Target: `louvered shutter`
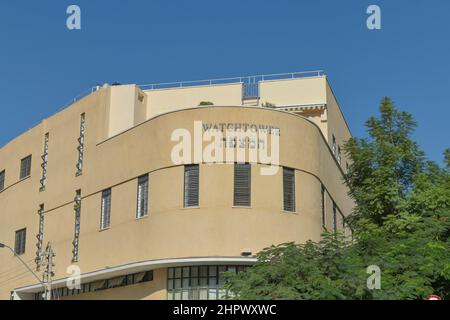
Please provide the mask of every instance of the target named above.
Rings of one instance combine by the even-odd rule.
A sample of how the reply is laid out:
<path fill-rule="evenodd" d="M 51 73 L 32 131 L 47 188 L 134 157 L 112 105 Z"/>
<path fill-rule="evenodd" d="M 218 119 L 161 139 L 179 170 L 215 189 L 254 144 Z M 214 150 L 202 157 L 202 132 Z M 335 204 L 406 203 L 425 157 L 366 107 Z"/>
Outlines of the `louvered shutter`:
<path fill-rule="evenodd" d="M 326 225 L 326 221 L 325 204 L 325 188 L 322 184 L 321 187 L 321 208 L 322 226 L 325 227 Z"/>
<path fill-rule="evenodd" d="M 283 168 L 283 196 L 284 210 L 294 212 L 295 210 L 295 173 L 293 169 L 285 168 Z"/>
<path fill-rule="evenodd" d="M 0 172 L 0 190 L 1 192 L 4 188 L 5 178 L 5 170 L 4 170 Z"/>
<path fill-rule="evenodd" d="M 197 207 L 199 204 L 199 165 L 185 165 L 184 180 L 184 208 L 191 207 Z"/>
<path fill-rule="evenodd" d="M 233 206 L 251 206 L 251 168 L 250 164 L 235 164 L 234 169 L 234 197 Z"/>

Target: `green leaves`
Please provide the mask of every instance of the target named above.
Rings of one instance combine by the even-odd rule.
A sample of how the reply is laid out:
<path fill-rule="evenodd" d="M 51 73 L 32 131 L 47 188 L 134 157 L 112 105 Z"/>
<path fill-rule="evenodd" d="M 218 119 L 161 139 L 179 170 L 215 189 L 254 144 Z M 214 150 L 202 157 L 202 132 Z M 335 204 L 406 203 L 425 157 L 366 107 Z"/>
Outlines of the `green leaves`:
<path fill-rule="evenodd" d="M 347 299 L 355 298 L 359 299 L 363 297 L 364 291 L 357 288 L 364 288 L 359 284 L 365 284 L 364 268 L 360 268 L 361 262 L 358 256 L 354 255 L 353 251 L 349 250 L 342 236 L 338 235 L 325 234 L 323 239 L 320 243 L 308 242 L 302 245 L 291 243 L 270 247 L 258 254 L 258 263 L 247 271 L 237 275 L 230 275 L 227 285 L 228 289 L 238 294 L 240 299 Z"/>
<path fill-rule="evenodd" d="M 258 255 L 258 263 L 243 273 L 236 275 L 229 275 L 227 287 L 241 299 L 424 299 L 431 294 L 438 294 L 449 299 L 450 269 L 450 244 L 448 236 L 448 222 L 450 218 L 450 211 L 433 214 L 427 217 L 406 214 L 387 217 L 381 227 L 367 220 L 360 220 L 358 230 L 365 230 L 355 234 L 356 241 L 350 242 L 338 234 L 325 234 L 319 243 L 311 242 L 301 245 L 290 243 L 267 248 Z M 381 290 L 369 290 L 366 285 L 367 277 L 366 268 L 371 265 L 378 265 L 381 270 Z M 443 219 L 447 225 L 442 225 Z"/>
<path fill-rule="evenodd" d="M 412 116 L 408 113 L 398 111 L 389 98 L 384 97 L 380 105 L 380 118 L 372 117 L 366 123 L 370 139 L 361 139 L 353 138 L 348 141 L 344 149 L 353 162 L 346 177 L 346 181 L 350 191 L 350 195 L 355 199 L 356 205 L 355 211 L 358 217 L 368 216 L 377 224 L 382 224 L 385 216 L 399 212 L 408 193 L 414 182 L 414 177 L 423 165 L 423 154 L 419 149 L 417 145 L 410 137 L 416 125 Z"/>
<path fill-rule="evenodd" d="M 352 242 L 339 234 L 324 234 L 320 243 L 310 242 L 301 245 L 292 243 L 273 246 L 262 251 L 255 266 L 238 275 L 230 275 L 226 287 L 242 299 L 424 299 L 431 294 L 437 294 L 444 298 L 450 298 L 450 148 L 444 152 L 446 167 L 442 168 L 431 161 L 426 161 L 417 144 L 410 139 L 416 124 L 410 113 L 398 111 L 389 98 L 383 98 L 380 107 L 380 116 L 370 118 L 366 123 L 369 135 L 368 139 L 351 138 L 344 148 L 352 162 L 345 180 L 356 205 L 347 221 L 353 229 Z M 381 290 L 368 290 L 366 267 L 376 264 L 381 270 Z"/>

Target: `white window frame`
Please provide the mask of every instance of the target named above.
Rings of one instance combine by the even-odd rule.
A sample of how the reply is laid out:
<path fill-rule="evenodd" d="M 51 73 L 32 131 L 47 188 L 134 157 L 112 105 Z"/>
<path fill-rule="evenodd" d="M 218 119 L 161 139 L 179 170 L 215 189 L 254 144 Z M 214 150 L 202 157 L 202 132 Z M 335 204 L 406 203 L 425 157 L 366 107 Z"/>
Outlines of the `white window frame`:
<path fill-rule="evenodd" d="M 137 199 L 136 218 L 139 219 L 148 216 L 148 209 L 149 179 L 149 174 L 141 176 L 138 179 L 137 194 Z"/>
<path fill-rule="evenodd" d="M 107 189 L 103 191 L 102 190 L 101 207 L 101 211 L 100 228 L 101 230 L 105 230 L 110 228 L 111 212 L 112 193 L 112 189 Z"/>

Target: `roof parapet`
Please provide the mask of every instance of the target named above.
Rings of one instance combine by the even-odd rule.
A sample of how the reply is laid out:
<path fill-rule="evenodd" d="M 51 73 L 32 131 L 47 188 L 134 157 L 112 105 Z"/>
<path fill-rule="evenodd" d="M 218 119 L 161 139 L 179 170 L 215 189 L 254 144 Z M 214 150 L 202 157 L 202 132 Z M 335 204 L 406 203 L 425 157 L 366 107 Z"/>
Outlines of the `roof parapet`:
<path fill-rule="evenodd" d="M 241 83 L 256 83 L 260 81 L 280 80 L 287 79 L 292 79 L 310 77 L 319 77 L 324 76 L 324 70 L 316 70 L 314 71 L 306 71 L 285 73 L 269 74 L 262 75 L 242 76 L 227 78 L 222 78 L 202 80 L 184 81 L 174 82 L 158 83 L 138 85 L 141 89 L 146 90 L 156 90 L 161 89 L 180 88 L 198 86 L 208 86 L 224 84 Z"/>

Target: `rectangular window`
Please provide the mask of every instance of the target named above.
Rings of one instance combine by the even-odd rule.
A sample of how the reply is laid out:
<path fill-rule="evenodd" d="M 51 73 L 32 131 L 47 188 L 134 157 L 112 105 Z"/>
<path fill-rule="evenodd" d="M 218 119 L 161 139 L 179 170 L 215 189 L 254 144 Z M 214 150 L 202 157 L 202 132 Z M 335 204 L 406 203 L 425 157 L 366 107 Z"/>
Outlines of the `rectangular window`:
<path fill-rule="evenodd" d="M 334 232 L 337 232 L 337 207 L 335 203 L 333 201 L 333 228 Z"/>
<path fill-rule="evenodd" d="M 326 228 L 326 218 L 325 201 L 325 188 L 322 183 L 321 188 L 321 209 L 322 227 Z"/>
<path fill-rule="evenodd" d="M 111 201 L 111 189 L 107 189 L 102 192 L 101 213 L 101 217 L 100 226 L 101 230 L 109 228 L 110 224 Z"/>
<path fill-rule="evenodd" d="M 283 168 L 283 207 L 285 211 L 295 212 L 295 171 L 292 169 L 287 168 Z"/>
<path fill-rule="evenodd" d="M 336 147 L 338 148 L 337 151 L 338 149 L 337 154 L 337 159 L 339 164 L 341 164 L 341 150 L 340 146 Z"/>
<path fill-rule="evenodd" d="M 15 248 L 14 250 L 17 255 L 21 255 L 25 253 L 26 235 L 26 228 L 16 231 L 15 236 Z"/>
<path fill-rule="evenodd" d="M 137 202 L 137 208 L 136 217 L 139 218 L 146 216 L 148 213 L 148 201 L 149 179 L 149 175 L 145 175 L 138 178 Z"/>
<path fill-rule="evenodd" d="M 251 206 L 251 165 L 247 163 L 243 164 L 236 163 L 234 167 L 234 191 L 233 206 Z"/>
<path fill-rule="evenodd" d="M 31 172 L 31 164 L 32 156 L 30 155 L 21 160 L 20 177 L 20 179 L 26 178 L 26 177 L 30 176 Z"/>
<path fill-rule="evenodd" d="M 186 165 L 184 168 L 184 208 L 193 207 L 197 207 L 199 204 L 199 165 Z"/>
<path fill-rule="evenodd" d="M 77 295 L 82 293 L 86 293 L 104 290 L 114 288 L 123 287 L 135 284 L 153 281 L 153 270 L 130 274 L 115 277 L 104 280 L 95 281 L 83 284 L 80 285 L 80 289 L 69 289 L 66 287 L 53 290 L 53 296 L 57 296 L 61 297 Z M 43 292 L 38 292 L 40 293 L 35 293 L 35 300 L 43 300 Z"/>
<path fill-rule="evenodd" d="M 336 150 L 337 152 L 336 147 L 337 147 L 336 143 L 336 139 L 334 135 L 332 135 L 332 151 L 335 156 L 336 154 Z"/>
<path fill-rule="evenodd" d="M 0 172 L 0 191 L 3 191 L 5 186 L 5 170 L 4 170 Z"/>
<path fill-rule="evenodd" d="M 226 282 L 225 273 L 237 273 L 244 272 L 248 266 L 238 265 L 202 265 L 200 266 L 186 266 L 182 267 L 168 268 L 167 279 L 167 300 L 217 300 L 224 299 L 228 296 L 233 295 L 224 286 Z"/>

